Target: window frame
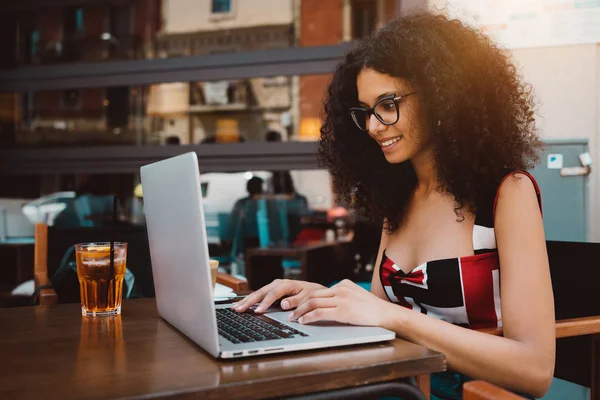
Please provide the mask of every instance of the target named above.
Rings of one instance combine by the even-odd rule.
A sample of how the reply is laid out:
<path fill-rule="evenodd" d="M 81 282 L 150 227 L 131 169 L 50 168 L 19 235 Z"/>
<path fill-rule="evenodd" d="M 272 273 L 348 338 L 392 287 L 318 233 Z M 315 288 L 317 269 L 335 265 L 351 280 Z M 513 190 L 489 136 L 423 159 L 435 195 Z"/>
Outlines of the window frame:
<path fill-rule="evenodd" d="M 209 20 L 215 22 L 213 21 L 218 21 L 230 19 L 234 19 L 236 15 L 237 1 L 235 0 L 229 0 L 230 4 L 229 11 L 225 12 L 217 12 L 213 11 L 213 1 L 216 0 L 211 0 L 210 5 L 210 15 Z"/>
<path fill-rule="evenodd" d="M 184 81 L 220 80 L 233 80 L 259 77 L 327 74 L 331 73 L 340 59 L 354 43 L 349 42 L 336 45 L 253 51 L 228 54 L 193 56 L 179 58 L 97 62 L 92 63 L 45 65 L 29 68 L 0 69 L 0 92 L 33 92 L 49 90 L 79 89 L 127 85 L 132 86 Z M 0 149 L 0 174 L 13 175 L 23 175 L 53 173 L 127 173 L 139 171 L 139 166 L 193 150 L 199 155 L 201 172 L 218 172 L 252 170 L 320 169 L 317 159 L 316 142 L 292 142 L 276 143 L 252 142 L 223 144 L 166 146 L 117 146 L 14 149 Z"/>

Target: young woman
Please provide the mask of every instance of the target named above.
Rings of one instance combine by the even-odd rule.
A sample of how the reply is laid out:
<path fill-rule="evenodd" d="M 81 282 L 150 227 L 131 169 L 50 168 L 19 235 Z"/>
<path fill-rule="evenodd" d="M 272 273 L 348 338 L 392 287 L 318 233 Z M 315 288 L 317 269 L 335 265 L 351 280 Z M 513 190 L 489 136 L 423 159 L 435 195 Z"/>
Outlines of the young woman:
<path fill-rule="evenodd" d="M 282 297 L 281 307 L 292 310 L 289 318 L 305 324 L 326 320 L 359 325 L 380 326 L 397 332 L 399 336 L 443 353 L 452 372 L 432 376 L 432 395 L 441 398 L 460 398 L 463 381 L 478 378 L 527 395 L 542 396 L 549 389 L 554 369 L 555 346 L 553 297 L 546 250 L 539 191 L 534 179 L 525 171 L 533 165 L 540 142 L 535 131 L 531 89 L 521 82 L 507 55 L 481 33 L 443 16 L 426 13 L 395 19 L 350 51 L 338 66 L 328 88 L 319 154 L 332 175 L 336 193 L 366 214 L 383 223 L 383 232 L 370 292 L 347 280 L 331 288 L 308 282 L 276 280 L 233 306 L 240 313 L 259 301 L 258 313 Z M 503 337 L 482 333 L 481 328 L 503 328 Z"/>

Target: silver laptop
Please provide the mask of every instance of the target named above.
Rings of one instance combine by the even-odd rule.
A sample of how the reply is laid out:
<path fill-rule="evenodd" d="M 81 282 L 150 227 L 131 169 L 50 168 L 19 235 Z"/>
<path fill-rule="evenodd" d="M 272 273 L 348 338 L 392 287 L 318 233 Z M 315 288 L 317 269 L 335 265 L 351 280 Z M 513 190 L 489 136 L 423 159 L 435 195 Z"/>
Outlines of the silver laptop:
<path fill-rule="evenodd" d="M 232 358 L 392 340 L 396 337 L 394 332 L 376 327 L 360 327 L 327 322 L 311 325 L 302 325 L 287 320 L 288 313 L 273 307 L 261 315 L 250 312 L 239 314 L 230 309 L 230 305 L 215 305 L 213 300 L 208 251 L 198 161 L 195 153 L 188 153 L 141 167 L 141 173 L 145 212 L 158 311 L 160 316 L 216 358 Z"/>

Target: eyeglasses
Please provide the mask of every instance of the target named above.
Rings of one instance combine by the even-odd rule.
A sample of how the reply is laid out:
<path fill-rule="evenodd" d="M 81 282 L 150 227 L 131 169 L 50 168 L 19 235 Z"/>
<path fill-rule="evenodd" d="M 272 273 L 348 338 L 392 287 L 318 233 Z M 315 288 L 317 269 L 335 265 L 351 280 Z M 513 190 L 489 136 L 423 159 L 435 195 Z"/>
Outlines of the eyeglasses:
<path fill-rule="evenodd" d="M 377 119 L 384 125 L 394 125 L 399 119 L 399 111 L 398 104 L 402 99 L 418 92 L 418 90 L 401 96 L 393 94 L 383 97 L 375 103 L 375 105 L 371 108 L 355 107 L 350 108 L 350 114 L 356 125 L 363 131 L 368 131 L 369 127 L 369 122 L 371 114 L 374 114 Z"/>

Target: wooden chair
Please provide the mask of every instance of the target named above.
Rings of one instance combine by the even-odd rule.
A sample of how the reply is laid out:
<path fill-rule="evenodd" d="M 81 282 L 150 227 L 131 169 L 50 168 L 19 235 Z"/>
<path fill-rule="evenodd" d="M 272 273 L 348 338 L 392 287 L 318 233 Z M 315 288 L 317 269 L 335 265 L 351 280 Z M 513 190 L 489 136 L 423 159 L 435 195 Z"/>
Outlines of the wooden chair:
<path fill-rule="evenodd" d="M 58 296 L 49 279 L 49 274 L 53 270 L 48 268 L 49 243 L 48 226 L 40 223 L 35 226 L 34 270 L 34 275 L 35 287 L 39 304 L 44 306 L 53 305 L 59 302 Z M 248 291 L 248 285 L 246 281 L 234 277 L 223 273 L 218 273 L 217 280 L 220 284 L 230 287 L 238 294 L 242 294 Z M 66 249 L 63 242 L 63 246 L 59 245 L 60 249 L 54 249 L 54 253 L 59 255 L 64 253 Z M 152 297 L 154 292 L 153 289 L 146 288 L 146 293 L 147 297 Z M 147 269 L 150 270 L 150 259 L 148 253 L 147 258 L 141 257 L 142 261 L 147 260 Z M 66 235 L 77 234 L 77 232 L 72 230 L 65 230 Z M 73 240 L 69 241 L 71 238 L 62 238 L 72 245 Z M 52 263 L 56 263 L 59 259 L 54 255 Z M 88 240 L 83 237 L 74 241 L 81 241 Z M 145 286 L 153 285 L 153 281 L 149 281 Z M 103 235 L 103 231 L 92 235 Z M 54 233 L 59 236 L 62 231 L 58 231 Z M 90 237 L 88 229 L 85 237 Z M 144 247 L 140 246 L 140 251 L 144 252 Z"/>
<path fill-rule="evenodd" d="M 522 400 L 524 398 L 513 393 L 505 390 L 499 387 L 484 381 L 471 381 L 463 384 L 463 400 Z"/>
<path fill-rule="evenodd" d="M 399 398 L 405 400 L 424 400 L 428 397 L 411 383 L 410 380 L 400 382 L 385 382 L 362 386 L 342 389 L 336 389 L 324 392 L 304 394 L 303 395 L 286 398 L 286 400 L 354 400 L 373 399 L 388 398 L 392 397 L 395 399 Z"/>
<path fill-rule="evenodd" d="M 556 329 L 557 347 L 555 377 L 580 384 L 591 388 L 591 400 L 600 400 L 600 303 L 594 300 L 593 294 L 597 293 L 600 280 L 600 270 L 597 266 L 600 259 L 600 243 L 562 242 L 548 241 L 547 246 L 555 301 Z M 521 399 L 521 397 L 484 381 L 470 381 L 463 386 L 463 399 L 468 400 L 486 400 L 497 399 L 504 400 Z M 502 329 L 491 329 L 483 332 L 502 336 Z"/>
<path fill-rule="evenodd" d="M 230 287 L 233 291 L 239 295 L 243 295 L 248 293 L 249 289 L 248 282 L 245 280 L 240 279 L 225 273 L 218 272 L 217 277 L 217 282 L 225 286 Z"/>
<path fill-rule="evenodd" d="M 590 353 L 591 361 L 591 400 L 596 400 L 600 399 L 599 385 L 600 383 L 600 316 L 595 316 L 591 317 L 586 317 L 560 320 L 556 322 L 556 339 L 568 338 L 591 335 L 592 345 L 592 349 Z M 523 398 L 490 383 L 479 380 L 465 383 L 463 387 L 463 400 L 490 400 L 494 399 L 503 400 L 523 399 Z M 503 330 L 488 330 L 486 333 L 501 335 Z"/>
<path fill-rule="evenodd" d="M 40 306 L 48 306 L 56 304 L 58 301 L 57 295 L 48 276 L 47 252 L 48 246 L 48 226 L 45 224 L 39 223 L 35 225 L 34 270 L 35 293 L 37 293 L 37 299 Z"/>

